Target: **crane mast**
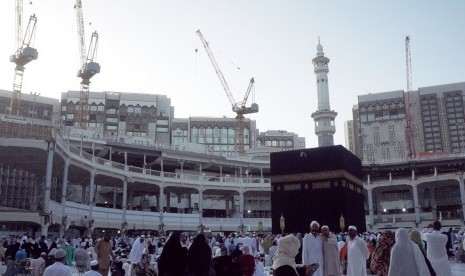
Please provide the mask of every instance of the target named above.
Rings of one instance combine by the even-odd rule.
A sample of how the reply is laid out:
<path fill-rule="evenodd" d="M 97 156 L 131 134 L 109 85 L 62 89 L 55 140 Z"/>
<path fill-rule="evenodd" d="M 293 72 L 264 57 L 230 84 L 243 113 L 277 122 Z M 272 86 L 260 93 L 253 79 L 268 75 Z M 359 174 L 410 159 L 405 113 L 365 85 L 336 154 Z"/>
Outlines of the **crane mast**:
<path fill-rule="evenodd" d="M 258 111 L 258 106 L 255 102 L 249 107 L 246 106 L 247 101 L 250 93 L 253 88 L 254 84 L 254 78 L 251 79 L 247 90 L 243 100 L 239 103 L 235 101 L 235 100 L 228 84 L 213 54 L 210 48 L 208 43 L 203 36 L 200 30 L 197 30 L 196 34 L 197 33 L 204 47 L 211 62 L 227 96 L 232 106 L 232 111 L 236 113 L 236 128 L 235 151 L 236 153 L 242 155 L 245 153 L 244 140 L 244 135 L 245 121 L 244 114 L 257 113 Z"/>
<path fill-rule="evenodd" d="M 415 157 L 414 138 L 413 128 L 414 112 L 413 104 L 412 85 L 412 73 L 411 62 L 410 41 L 410 37 L 406 36 L 405 42 L 406 60 L 406 72 L 407 80 L 406 107 L 406 128 L 405 132 L 406 136 L 406 141 L 408 157 Z"/>
<path fill-rule="evenodd" d="M 10 115 L 20 115 L 21 96 L 23 79 L 25 67 L 24 66 L 31 61 L 38 59 L 38 51 L 34 48 L 30 47 L 31 42 L 34 35 L 37 21 L 37 17 L 34 15 L 30 16 L 24 37 L 22 35 L 22 22 L 23 4 L 22 0 L 17 0 L 15 8 L 16 16 L 16 35 L 15 33 L 17 51 L 14 54 L 10 56 L 10 61 L 16 64 L 15 69 L 15 73 L 13 85 L 13 91 L 10 104 L 10 109 L 9 111 Z"/>
<path fill-rule="evenodd" d="M 96 74 L 100 72 L 100 65 L 95 61 L 97 52 L 98 40 L 98 34 L 96 31 L 92 33 L 90 44 L 86 56 L 85 38 L 84 21 L 83 19 L 82 4 L 81 0 L 76 0 L 76 3 L 74 7 L 76 11 L 79 50 L 81 65 L 81 67 L 76 75 L 81 79 L 79 110 L 77 116 L 79 127 L 84 128 L 88 128 L 89 112 L 89 95 L 90 79 Z"/>

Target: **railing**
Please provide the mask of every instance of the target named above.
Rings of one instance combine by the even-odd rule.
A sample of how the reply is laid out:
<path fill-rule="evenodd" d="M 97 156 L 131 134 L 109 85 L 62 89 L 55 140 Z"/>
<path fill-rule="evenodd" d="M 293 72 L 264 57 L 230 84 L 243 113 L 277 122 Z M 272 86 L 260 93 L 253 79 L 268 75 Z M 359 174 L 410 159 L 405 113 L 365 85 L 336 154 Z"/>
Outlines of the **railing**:
<path fill-rule="evenodd" d="M 403 163 L 417 161 L 439 160 L 458 158 L 465 158 L 465 153 L 450 154 L 448 153 L 436 153 L 438 154 L 431 153 L 431 155 L 424 156 L 410 157 L 392 159 L 388 159 L 372 161 L 362 161 L 363 166 L 364 165 L 383 165 L 388 164 Z"/>
<path fill-rule="evenodd" d="M 90 162 L 100 165 L 124 171 L 126 167 L 129 172 L 141 174 L 147 174 L 158 177 L 161 177 L 163 173 L 163 177 L 174 179 L 178 179 L 194 181 L 218 182 L 233 183 L 265 184 L 270 184 L 270 178 L 253 178 L 221 177 L 213 176 L 195 175 L 183 174 L 168 172 L 164 172 L 141 168 L 139 167 L 129 166 L 102 158 L 94 156 L 74 146 L 69 144 L 56 132 L 55 139 L 62 152 L 68 152 L 80 158 L 81 157 Z"/>

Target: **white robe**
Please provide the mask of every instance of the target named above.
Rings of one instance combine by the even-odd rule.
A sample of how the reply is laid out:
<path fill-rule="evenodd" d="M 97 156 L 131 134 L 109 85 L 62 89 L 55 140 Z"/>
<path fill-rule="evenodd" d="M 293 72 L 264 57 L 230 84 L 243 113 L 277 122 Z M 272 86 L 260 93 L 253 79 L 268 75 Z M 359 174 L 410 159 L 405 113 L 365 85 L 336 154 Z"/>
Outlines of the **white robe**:
<path fill-rule="evenodd" d="M 305 265 L 310 265 L 314 263 L 319 263 L 319 268 L 315 271 L 314 276 L 323 276 L 324 265 L 323 258 L 323 240 L 320 234 L 316 236 L 310 233 L 305 235 L 303 239 L 302 252 L 302 263 Z"/>
<path fill-rule="evenodd" d="M 324 273 L 325 276 L 337 276 L 341 275 L 340 266 L 339 253 L 337 245 L 337 239 L 335 235 L 331 233 L 326 241 L 324 237 L 323 238 L 323 253 L 324 265 L 323 269 Z"/>
<path fill-rule="evenodd" d="M 141 257 L 145 248 L 146 248 L 145 243 L 140 241 L 140 238 L 137 238 L 134 242 L 131 249 L 130 253 L 128 257 L 128 260 L 132 263 L 136 264 L 140 262 L 141 261 Z"/>
<path fill-rule="evenodd" d="M 446 235 L 443 234 L 438 231 L 433 231 L 432 233 L 426 234 L 427 250 L 427 256 L 430 261 L 433 268 L 438 276 L 450 276 L 452 275 L 447 253 L 446 248 L 446 244 L 448 239 Z"/>
<path fill-rule="evenodd" d="M 348 251 L 347 255 L 348 263 L 347 272 L 347 276 L 367 276 L 366 267 L 366 261 L 369 256 L 369 252 L 365 242 L 360 237 L 356 237 L 351 240 L 349 238 L 348 247 Z"/>
<path fill-rule="evenodd" d="M 247 236 L 243 238 L 243 244 L 244 246 L 248 246 L 250 251 L 251 255 L 254 255 L 255 251 L 255 246 L 253 244 L 253 239 L 248 236 Z"/>

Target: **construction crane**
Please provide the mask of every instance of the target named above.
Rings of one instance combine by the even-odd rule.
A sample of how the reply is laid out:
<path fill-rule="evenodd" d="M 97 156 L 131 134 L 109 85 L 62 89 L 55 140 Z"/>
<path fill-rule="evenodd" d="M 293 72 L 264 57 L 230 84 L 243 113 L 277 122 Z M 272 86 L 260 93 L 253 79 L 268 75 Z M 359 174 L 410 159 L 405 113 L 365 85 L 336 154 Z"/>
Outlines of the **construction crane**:
<path fill-rule="evenodd" d="M 411 62 L 410 41 L 410 37 L 406 35 L 405 41 L 406 63 L 407 88 L 406 99 L 406 130 L 405 128 L 406 141 L 408 157 L 410 158 L 415 157 L 414 135 L 413 131 L 414 109 L 413 105 L 412 86 L 412 73 Z"/>
<path fill-rule="evenodd" d="M 210 60 L 220 81 L 227 96 L 232 106 L 232 111 L 236 113 L 236 128 L 235 151 L 237 154 L 242 155 L 245 153 L 244 142 L 244 135 L 245 121 L 244 114 L 256 113 L 259 111 L 258 104 L 252 103 L 250 107 L 247 107 L 246 104 L 250 93 L 253 88 L 254 84 L 254 78 L 251 78 L 250 82 L 245 95 L 241 102 L 236 102 L 228 84 L 210 48 L 208 43 L 203 36 L 200 30 L 197 30 L 197 33 L 200 38 Z"/>
<path fill-rule="evenodd" d="M 96 74 L 100 72 L 100 65 L 95 61 L 97 52 L 98 40 L 98 34 L 95 30 L 92 34 L 90 44 L 86 55 L 85 38 L 84 21 L 83 19 L 82 4 L 81 0 L 76 0 L 75 8 L 77 21 L 78 39 L 81 67 L 78 72 L 77 75 L 81 80 L 79 107 L 78 116 L 78 123 L 80 128 L 87 128 L 89 117 L 89 95 L 90 79 Z"/>
<path fill-rule="evenodd" d="M 38 50 L 30 46 L 33 37 L 35 33 L 37 19 L 35 15 L 30 16 L 24 37 L 22 35 L 22 26 L 23 4 L 23 0 L 16 0 L 15 10 L 16 16 L 15 15 L 16 23 L 16 53 L 10 56 L 10 61 L 16 64 L 12 95 L 10 105 L 10 109 L 9 111 L 10 115 L 20 115 L 21 95 L 24 71 L 27 63 L 38 58 Z"/>

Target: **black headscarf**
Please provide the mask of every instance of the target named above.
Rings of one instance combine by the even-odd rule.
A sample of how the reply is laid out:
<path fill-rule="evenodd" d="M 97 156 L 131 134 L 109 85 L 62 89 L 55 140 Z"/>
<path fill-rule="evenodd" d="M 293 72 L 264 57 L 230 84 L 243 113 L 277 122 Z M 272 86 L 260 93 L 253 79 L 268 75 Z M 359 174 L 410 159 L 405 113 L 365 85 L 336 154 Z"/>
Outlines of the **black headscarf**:
<path fill-rule="evenodd" d="M 212 253 L 210 248 L 206 241 L 205 236 L 201 233 L 196 236 L 191 245 L 188 252 L 187 263 L 187 270 L 189 275 L 202 276 L 206 276 L 210 275 L 210 271 L 212 267 Z"/>
<path fill-rule="evenodd" d="M 185 273 L 187 254 L 187 249 L 183 248 L 180 242 L 180 232 L 173 232 L 167 241 L 159 258 L 158 262 L 159 276 L 181 276 Z"/>

